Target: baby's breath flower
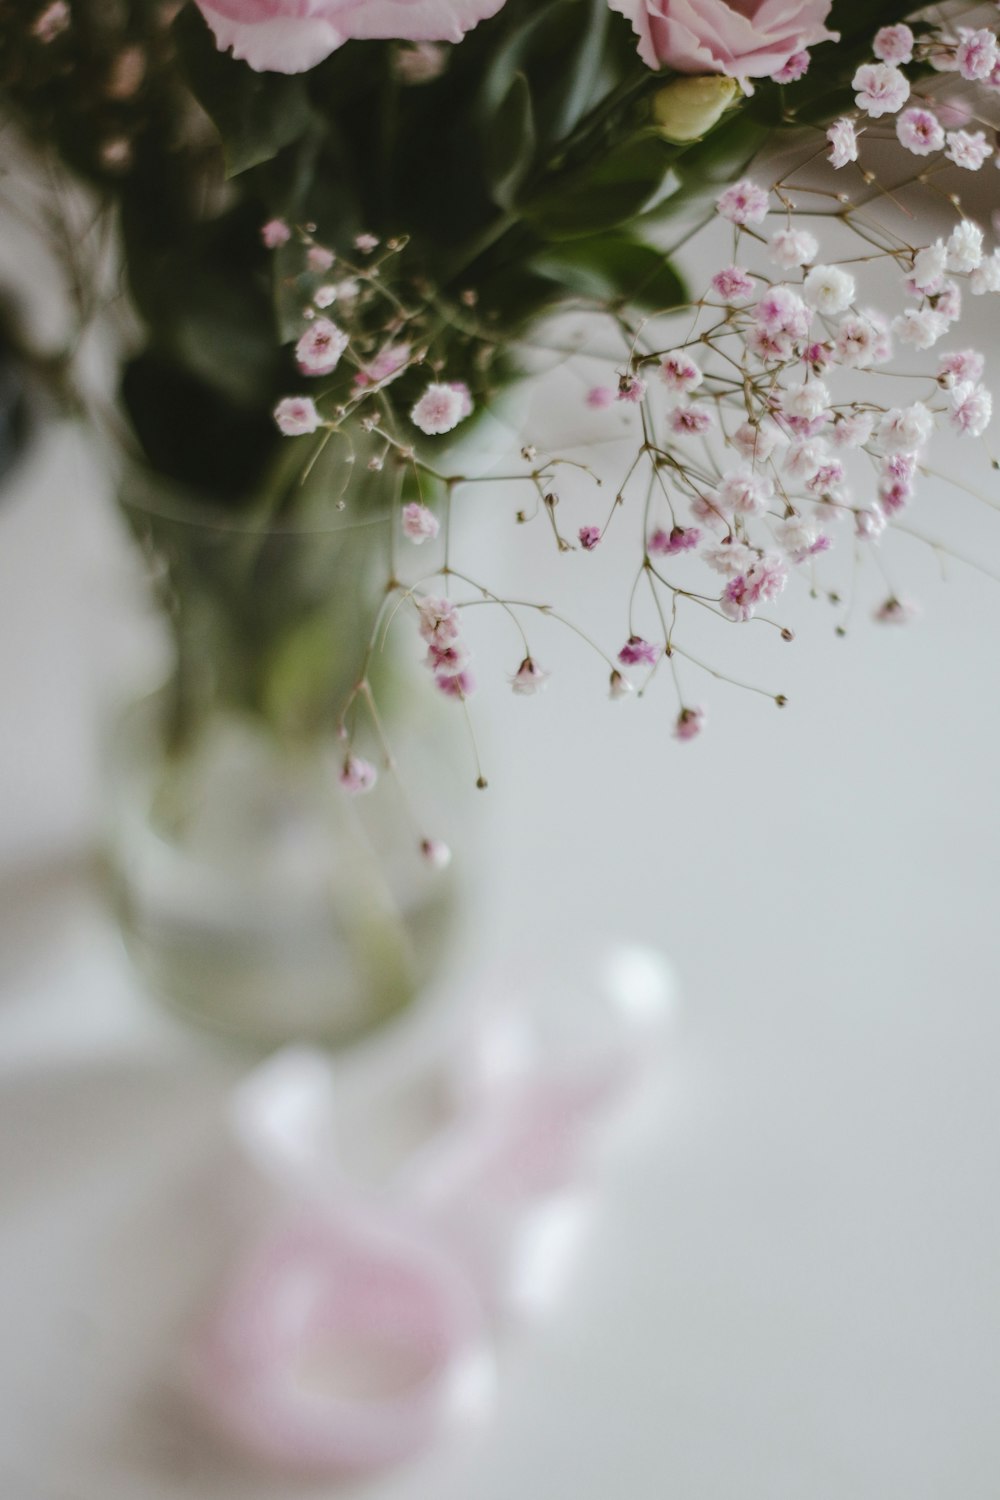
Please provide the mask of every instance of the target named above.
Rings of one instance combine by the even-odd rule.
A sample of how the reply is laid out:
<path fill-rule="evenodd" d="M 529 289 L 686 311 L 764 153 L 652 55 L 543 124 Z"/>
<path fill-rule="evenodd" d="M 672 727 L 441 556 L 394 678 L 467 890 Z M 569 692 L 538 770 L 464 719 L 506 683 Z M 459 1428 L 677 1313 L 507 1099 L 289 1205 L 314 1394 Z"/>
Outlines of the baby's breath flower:
<path fill-rule="evenodd" d="M 420 545 L 427 540 L 435 538 L 439 534 L 440 524 L 431 510 L 420 502 L 410 502 L 403 507 L 401 522 L 403 531 L 407 538 L 416 545 Z"/>
<path fill-rule="evenodd" d="M 291 230 L 284 220 L 276 218 L 264 224 L 261 229 L 261 239 L 265 247 L 269 249 L 279 248 L 288 242 L 291 238 Z"/>
<path fill-rule="evenodd" d="M 979 170 L 992 153 L 993 149 L 989 144 L 983 131 L 968 132 L 963 130 L 954 130 L 947 133 L 947 145 L 945 154 L 958 166 L 967 170 Z"/>
<path fill-rule="evenodd" d="M 339 778 L 340 784 L 345 790 L 354 795 L 362 794 L 372 789 L 377 779 L 376 769 L 369 761 L 349 753 L 344 762 Z"/>
<path fill-rule="evenodd" d="M 898 111 L 910 95 L 910 84 L 904 74 L 894 65 L 882 62 L 862 65 L 855 74 L 852 85 L 855 90 L 855 101 L 858 107 L 873 118 Z"/>
<path fill-rule="evenodd" d="M 414 424 L 427 435 L 442 435 L 454 429 L 467 413 L 462 395 L 453 385 L 433 381 L 410 411 L 410 417 Z"/>
<path fill-rule="evenodd" d="M 534 695 L 544 687 L 548 680 L 550 674 L 537 665 L 531 656 L 527 656 L 522 661 L 517 671 L 510 679 L 511 687 L 514 693 L 521 696 L 527 696 Z"/>
<path fill-rule="evenodd" d="M 689 741 L 697 737 L 702 731 L 705 725 L 707 717 L 705 707 L 683 707 L 674 723 L 673 736 L 680 741 Z"/>
<path fill-rule="evenodd" d="M 837 265 L 819 265 L 812 268 L 808 273 L 803 284 L 803 297 L 806 303 L 824 316 L 831 316 L 845 311 L 853 301 L 856 293 L 856 284 L 853 276 Z"/>
<path fill-rule="evenodd" d="M 306 435 L 316 432 L 320 422 L 319 414 L 312 399 L 307 397 L 287 397 L 280 401 L 274 411 L 274 419 L 280 431 L 286 436 Z"/>
<path fill-rule="evenodd" d="M 755 225 L 761 223 L 767 215 L 769 204 L 769 193 L 747 177 L 729 187 L 716 199 L 716 209 L 720 216 L 739 226 Z"/>
<path fill-rule="evenodd" d="M 945 144 L 945 133 L 936 115 L 926 108 L 915 107 L 903 111 L 898 117 L 896 123 L 896 132 L 898 140 L 910 152 L 917 155 L 928 155 L 943 149 Z"/>
<path fill-rule="evenodd" d="M 835 169 L 839 169 L 858 159 L 859 151 L 856 131 L 853 122 L 845 117 L 834 122 L 826 132 L 831 148 L 828 158 Z"/>
<path fill-rule="evenodd" d="M 296 345 L 296 357 L 299 369 L 304 375 L 317 376 L 328 374 L 336 368 L 349 342 L 346 333 L 327 318 L 316 318 L 301 336 Z"/>

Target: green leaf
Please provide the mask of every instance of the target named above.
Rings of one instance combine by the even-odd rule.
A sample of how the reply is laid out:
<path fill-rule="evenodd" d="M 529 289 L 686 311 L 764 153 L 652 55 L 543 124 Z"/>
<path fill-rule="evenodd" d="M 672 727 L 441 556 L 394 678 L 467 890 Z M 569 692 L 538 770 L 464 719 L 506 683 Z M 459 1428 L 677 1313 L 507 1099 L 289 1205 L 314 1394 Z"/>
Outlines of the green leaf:
<path fill-rule="evenodd" d="M 566 239 L 619 228 L 672 190 L 671 170 L 676 151 L 654 132 L 644 131 L 563 176 L 548 176 L 535 195 L 519 204 L 520 212 L 545 239 Z"/>
<path fill-rule="evenodd" d="M 561 87 L 557 105 L 553 112 L 552 131 L 554 139 L 563 139 L 596 104 L 608 87 L 606 38 L 611 15 L 607 0 L 588 0 L 586 15 L 579 15 L 579 5 L 575 17 L 575 43 L 560 69 L 555 72 L 555 79 Z"/>
<path fill-rule="evenodd" d="M 534 114 L 528 81 L 524 73 L 516 73 L 508 91 L 493 120 L 487 144 L 485 165 L 494 200 L 503 208 L 512 208 L 518 189 L 532 167 L 536 145 Z"/>
<path fill-rule="evenodd" d="M 683 283 L 663 253 L 626 236 L 606 235 L 590 240 L 579 240 L 552 247 L 535 256 L 530 264 L 532 270 L 570 291 L 603 303 L 625 301 L 648 309 L 665 310 L 685 301 L 687 294 Z"/>
<path fill-rule="evenodd" d="M 307 131 L 313 116 L 303 78 L 278 74 L 258 73 L 220 50 L 196 6 L 183 7 L 173 26 L 182 66 L 189 86 L 218 129 L 224 150 L 227 176 L 232 177 L 271 159 Z"/>

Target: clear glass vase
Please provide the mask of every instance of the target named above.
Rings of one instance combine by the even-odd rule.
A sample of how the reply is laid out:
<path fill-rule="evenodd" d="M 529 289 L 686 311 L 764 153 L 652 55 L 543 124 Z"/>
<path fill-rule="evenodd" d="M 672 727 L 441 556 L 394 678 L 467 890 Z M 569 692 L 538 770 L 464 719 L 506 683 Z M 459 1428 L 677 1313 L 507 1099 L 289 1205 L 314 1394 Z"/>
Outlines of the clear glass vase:
<path fill-rule="evenodd" d="M 370 506 L 363 525 L 342 523 L 339 512 L 292 525 L 233 522 L 150 486 L 147 479 L 127 496 L 130 520 L 159 567 L 158 584 L 175 637 L 176 667 L 169 684 L 124 715 L 108 762 L 112 781 L 111 887 L 127 947 L 152 992 L 192 1021 L 259 1047 L 303 1039 L 337 1046 L 360 1035 L 413 1001 L 447 953 L 458 882 L 454 869 L 436 869 L 421 850 L 421 834 L 393 777 L 383 774 L 371 792 L 351 797 L 338 782 L 346 753 L 339 713 L 360 671 L 376 686 L 381 716 L 429 815 L 447 802 L 442 783 L 450 758 L 439 751 L 442 716 L 434 699 L 394 680 L 391 659 L 360 666 L 389 576 L 387 524 Z M 383 752 L 362 699 L 348 718 L 353 748 L 379 762 Z"/>

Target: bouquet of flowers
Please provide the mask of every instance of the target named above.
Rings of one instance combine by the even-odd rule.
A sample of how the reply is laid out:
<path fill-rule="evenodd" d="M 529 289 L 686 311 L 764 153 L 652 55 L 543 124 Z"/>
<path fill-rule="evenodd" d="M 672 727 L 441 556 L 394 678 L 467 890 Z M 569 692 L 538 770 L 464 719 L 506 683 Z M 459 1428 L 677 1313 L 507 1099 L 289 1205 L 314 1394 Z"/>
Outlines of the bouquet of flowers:
<path fill-rule="evenodd" d="M 695 662 L 684 631 L 694 612 L 786 630 L 777 603 L 793 574 L 839 601 L 824 579 L 828 552 L 883 561 L 886 532 L 908 528 L 936 429 L 979 440 L 992 417 L 983 356 L 959 331 L 963 310 L 1000 289 L 1000 251 L 991 247 L 989 213 L 963 208 L 965 185 L 994 175 L 1000 68 L 995 6 L 912 11 L 910 0 L 747 0 L 197 0 L 5 0 L 0 86 L 9 113 L 48 161 L 88 183 L 98 220 L 114 213 L 130 310 L 115 424 L 128 516 L 152 558 L 177 647 L 168 737 L 176 748 L 189 743 L 212 694 L 268 722 L 337 736 L 339 777 L 347 793 L 364 793 L 394 758 L 380 696 L 385 642 L 409 635 L 439 693 L 464 708 L 476 685 L 467 608 L 484 602 L 509 613 L 519 645 L 509 679 L 516 694 L 536 693 L 549 675 L 528 646 L 527 623 L 546 604 L 512 599 L 463 571 L 452 507 L 466 487 L 502 483 L 515 498 L 511 516 L 579 557 L 601 546 L 609 528 L 630 527 L 636 568 L 618 639 L 597 643 L 602 689 L 621 699 L 667 665 L 676 690 L 675 737 L 695 739 L 707 714 L 686 683 Z M 603 474 L 539 443 L 512 441 L 508 460 L 479 478 L 458 469 L 449 451 L 525 372 L 545 321 L 570 312 L 579 316 L 571 356 L 586 362 L 580 409 L 590 423 L 607 407 L 634 437 L 626 471 Z M 713 217 L 731 227 L 724 258 L 687 286 L 672 263 L 677 247 Z M 101 311 L 96 227 L 64 237 L 83 322 Z M 913 606 L 887 581 L 872 605 L 879 621 L 905 622 Z M 77 337 L 47 365 L 71 388 Z M 328 544 L 349 534 L 367 545 L 336 561 Z M 579 494 L 567 505 L 560 479 L 575 463 Z M 431 864 L 448 858 L 440 840 L 419 835 Z"/>

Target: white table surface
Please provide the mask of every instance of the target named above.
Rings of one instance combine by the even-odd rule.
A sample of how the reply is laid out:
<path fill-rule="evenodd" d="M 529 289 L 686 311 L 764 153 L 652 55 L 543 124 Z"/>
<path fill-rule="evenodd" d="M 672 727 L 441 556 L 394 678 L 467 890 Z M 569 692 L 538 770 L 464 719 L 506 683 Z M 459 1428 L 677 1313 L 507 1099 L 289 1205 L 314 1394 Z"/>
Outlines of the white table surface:
<path fill-rule="evenodd" d="M 97 470 L 72 432 L 48 435 L 0 504 L 0 1165 L 0 1491 L 7 1500 L 272 1500 L 363 1494 L 371 1500 L 904 1500 L 995 1500 L 1000 1488 L 1000 1217 L 994 1183 L 1000 1146 L 998 936 L 1000 585 L 955 567 L 947 588 L 915 547 L 901 553 L 925 612 L 908 630 L 879 630 L 866 621 L 837 641 L 824 604 L 797 605 L 798 645 L 765 642 L 750 669 L 790 695 L 785 712 L 711 681 L 712 726 L 697 746 L 673 744 L 667 695 L 610 706 L 585 654 L 550 630 L 536 648 L 555 674 L 543 698 L 488 704 L 487 905 L 466 947 L 481 971 L 523 951 L 568 968 L 585 936 L 628 937 L 663 946 L 683 978 L 682 1014 L 655 1106 L 604 1180 L 602 1207 L 571 1288 L 547 1322 L 501 1341 L 502 1402 L 485 1433 L 362 1486 L 299 1485 L 229 1464 L 191 1429 L 169 1380 L 171 1341 L 215 1263 L 228 1231 L 220 1199 L 235 1170 L 222 1133 L 222 1104 L 246 1063 L 178 1029 L 142 996 L 88 874 L 98 817 L 99 727 L 109 704 L 143 676 L 152 650 L 132 555 L 117 533 Z M 944 495 L 961 534 L 1000 553 L 1000 527 L 971 501 Z M 543 594 L 557 565 L 535 534 L 520 563 Z M 572 557 L 578 594 L 614 559 Z M 509 642 L 485 634 L 481 659 L 500 672 Z M 513 502 L 482 519 L 484 559 Z"/>

